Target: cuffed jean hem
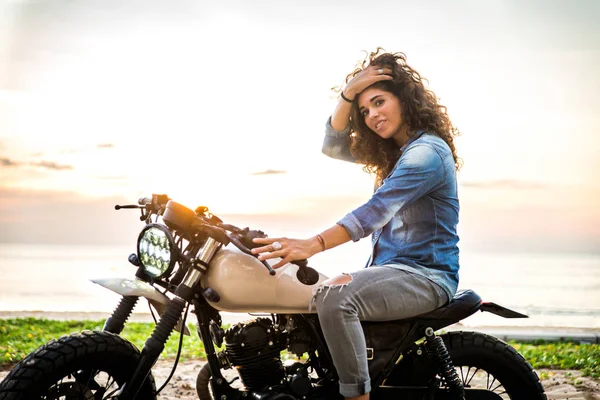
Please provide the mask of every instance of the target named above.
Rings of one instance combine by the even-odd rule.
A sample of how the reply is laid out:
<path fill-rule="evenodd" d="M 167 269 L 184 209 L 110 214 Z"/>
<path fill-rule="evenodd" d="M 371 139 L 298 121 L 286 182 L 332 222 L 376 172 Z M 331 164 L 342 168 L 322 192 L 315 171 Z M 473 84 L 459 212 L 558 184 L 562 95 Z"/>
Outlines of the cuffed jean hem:
<path fill-rule="evenodd" d="M 363 383 L 347 384 L 339 382 L 339 390 L 341 395 L 345 397 L 354 397 L 363 395 L 371 391 L 371 382 L 369 378 L 368 380 Z"/>

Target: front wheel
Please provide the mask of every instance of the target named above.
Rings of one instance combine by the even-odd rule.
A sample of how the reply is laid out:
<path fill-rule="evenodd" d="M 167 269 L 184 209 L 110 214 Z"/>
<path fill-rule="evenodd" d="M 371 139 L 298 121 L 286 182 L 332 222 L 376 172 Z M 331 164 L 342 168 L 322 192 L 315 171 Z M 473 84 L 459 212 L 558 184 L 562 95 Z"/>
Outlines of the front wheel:
<path fill-rule="evenodd" d="M 451 332 L 446 334 L 440 335 L 449 353 L 458 375 L 466 390 L 472 389 L 485 390 L 495 394 L 497 398 L 508 400 L 548 400 L 537 375 L 528 362 L 512 347 L 506 343 L 494 337 L 480 333 L 472 332 Z M 386 384 L 396 386 L 430 385 L 436 378 L 436 368 L 431 362 L 423 346 L 415 346 L 407 352 L 387 379 Z"/>
<path fill-rule="evenodd" d="M 95 332 L 85 331 L 53 340 L 42 346 L 19 362 L 0 385 L 0 400 L 75 399 L 96 400 L 113 398 L 126 381 L 131 378 L 138 364 L 139 352 L 135 346 L 117 335 L 106 332 Z M 138 393 L 138 398 L 156 400 L 154 380 L 151 373 Z"/>

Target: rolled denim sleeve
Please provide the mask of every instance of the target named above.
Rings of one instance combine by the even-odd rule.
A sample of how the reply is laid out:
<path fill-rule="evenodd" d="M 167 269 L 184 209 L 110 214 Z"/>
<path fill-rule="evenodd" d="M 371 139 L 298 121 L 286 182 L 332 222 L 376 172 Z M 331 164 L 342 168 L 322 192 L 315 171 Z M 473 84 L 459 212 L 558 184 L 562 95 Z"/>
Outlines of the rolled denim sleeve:
<path fill-rule="evenodd" d="M 345 228 L 354 242 L 369 235 L 386 224 L 404 207 L 433 190 L 444 182 L 444 168 L 441 157 L 432 146 L 425 144 L 419 144 L 406 149 L 389 177 L 385 179 L 382 185 L 373 195 L 369 201 L 345 216 L 337 224 Z"/>
<path fill-rule="evenodd" d="M 350 162 L 356 162 L 356 161 L 350 150 L 350 137 L 351 129 L 349 125 L 341 131 L 335 131 L 331 125 L 331 117 L 326 121 L 325 132 L 325 136 L 322 149 L 323 153 L 328 156 L 337 159 Z"/>

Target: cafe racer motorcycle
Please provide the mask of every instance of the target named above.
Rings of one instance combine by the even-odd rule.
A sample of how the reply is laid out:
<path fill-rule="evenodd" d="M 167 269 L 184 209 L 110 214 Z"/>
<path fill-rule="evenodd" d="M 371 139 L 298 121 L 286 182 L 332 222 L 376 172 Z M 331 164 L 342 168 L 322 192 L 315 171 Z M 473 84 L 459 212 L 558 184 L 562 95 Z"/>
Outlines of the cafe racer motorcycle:
<path fill-rule="evenodd" d="M 189 307 L 197 319 L 197 332 L 204 345 L 207 361 L 198 373 L 197 392 L 200 400 L 241 399 L 339 399 L 337 375 L 320 329 L 315 307 L 311 307 L 312 292 L 327 278 L 308 266 L 306 260 L 296 261 L 277 270 L 251 253 L 253 238 L 266 236 L 261 231 L 235 227 L 222 221 L 203 207 L 192 210 L 162 195 L 139 199 L 138 205 L 115 206 L 116 209 L 139 208 L 145 225 L 138 237 L 137 252 L 129 256 L 129 262 L 138 268 L 134 279 L 100 279 L 95 282 L 123 296 L 101 331 L 75 333 L 49 342 L 20 361 L 0 385 L 0 400 L 67 399 L 154 400 L 168 379 L 158 391 L 151 370 L 174 330 L 189 334 L 186 323 Z M 385 322 L 363 322 L 372 387 L 371 399 L 391 399 L 546 400 L 544 390 L 530 364 L 509 345 L 494 337 L 476 332 L 437 332 L 479 311 L 490 312 L 506 318 L 527 317 L 494 303 L 484 302 L 473 290 L 460 291 L 449 304 L 432 312 L 409 319 Z M 135 305 L 143 297 L 161 316 L 141 351 L 120 335 Z M 253 313 L 249 320 L 224 328 L 219 311 Z M 238 376 L 228 381 L 222 371 L 236 368 Z"/>

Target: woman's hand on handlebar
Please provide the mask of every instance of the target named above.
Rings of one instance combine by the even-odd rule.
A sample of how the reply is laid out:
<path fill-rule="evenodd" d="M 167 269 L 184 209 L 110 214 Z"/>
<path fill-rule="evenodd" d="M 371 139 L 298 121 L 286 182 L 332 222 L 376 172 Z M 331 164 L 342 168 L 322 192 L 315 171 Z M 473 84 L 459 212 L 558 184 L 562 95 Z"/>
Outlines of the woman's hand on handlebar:
<path fill-rule="evenodd" d="M 307 259 L 322 250 L 321 244 L 316 237 L 308 239 L 271 238 L 266 237 L 264 238 L 254 238 L 252 242 L 259 244 L 263 244 L 264 246 L 254 248 L 250 251 L 254 254 L 260 254 L 259 260 L 266 260 L 274 258 L 281 258 L 281 261 L 272 266 L 273 270 L 279 268 L 292 261 Z M 276 242 L 280 244 L 281 248 L 277 250 L 277 246 L 272 244 Z"/>

